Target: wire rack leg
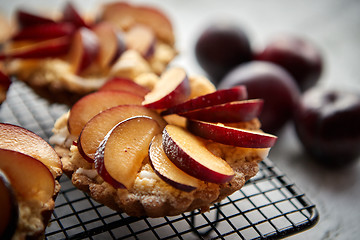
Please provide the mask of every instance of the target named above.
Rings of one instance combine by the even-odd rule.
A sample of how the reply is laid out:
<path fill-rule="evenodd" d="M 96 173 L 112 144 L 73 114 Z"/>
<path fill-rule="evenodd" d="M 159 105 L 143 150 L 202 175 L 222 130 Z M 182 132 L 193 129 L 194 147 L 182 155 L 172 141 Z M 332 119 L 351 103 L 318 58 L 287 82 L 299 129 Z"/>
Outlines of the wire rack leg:
<path fill-rule="evenodd" d="M 196 225 L 196 218 L 195 220 L 196 215 L 193 211 L 190 217 L 191 226 L 191 230 L 197 235 L 200 237 L 205 237 L 211 233 L 218 224 L 219 222 L 219 215 L 220 217 L 219 208 L 219 203 L 215 204 L 216 215 L 215 216 L 215 220 L 214 220 L 209 228 L 203 231 L 198 231 Z"/>

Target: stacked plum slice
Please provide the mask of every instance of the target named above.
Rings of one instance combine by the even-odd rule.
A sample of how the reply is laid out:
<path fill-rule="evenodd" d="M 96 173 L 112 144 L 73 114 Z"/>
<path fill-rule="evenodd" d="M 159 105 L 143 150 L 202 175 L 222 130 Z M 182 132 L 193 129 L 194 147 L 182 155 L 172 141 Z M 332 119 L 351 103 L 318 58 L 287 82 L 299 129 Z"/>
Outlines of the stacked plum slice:
<path fill-rule="evenodd" d="M 247 92 L 245 87 L 241 86 L 217 91 L 204 95 L 189 99 L 191 91 L 188 77 L 183 68 L 173 67 L 164 72 L 152 90 L 146 91 L 140 96 L 125 90 L 127 81 L 116 80 L 104 89 L 84 97 L 75 104 L 70 111 L 68 119 L 69 132 L 73 135 L 78 136 L 77 147 L 84 159 L 93 164 L 99 175 L 114 187 L 131 189 L 145 159 L 148 159 L 154 171 L 159 177 L 172 186 L 183 191 L 194 191 L 199 185 L 199 181 L 203 181 L 221 184 L 230 181 L 235 173 L 231 166 L 223 159 L 216 156 L 207 149 L 206 142 L 212 141 L 237 147 L 264 149 L 270 148 L 275 144 L 277 137 L 258 130 L 252 131 L 229 126 L 229 123 L 250 121 L 258 117 L 264 101 L 257 99 L 247 99 Z M 186 126 L 166 123 L 166 116 L 177 115 L 186 119 Z M 115 94 L 114 99 L 121 98 L 125 93 L 133 96 L 124 98 L 123 101 L 111 100 Z"/>
<path fill-rule="evenodd" d="M 32 202 L 37 201 L 41 207 L 50 206 L 57 193 L 56 186 L 57 179 L 62 175 L 62 165 L 60 159 L 54 149 L 43 139 L 34 133 L 21 127 L 15 125 L 0 123 L 0 201 L 4 209 L 6 209 L 5 215 L 1 217 L 0 226 L 0 239 L 11 239 L 21 218 L 19 216 L 20 211 L 18 207 L 22 202 Z M 48 214 L 44 213 L 41 220 L 44 222 L 44 229 L 49 219 L 51 210 L 47 208 Z M 37 232 L 29 232 L 24 235 L 40 234 Z"/>

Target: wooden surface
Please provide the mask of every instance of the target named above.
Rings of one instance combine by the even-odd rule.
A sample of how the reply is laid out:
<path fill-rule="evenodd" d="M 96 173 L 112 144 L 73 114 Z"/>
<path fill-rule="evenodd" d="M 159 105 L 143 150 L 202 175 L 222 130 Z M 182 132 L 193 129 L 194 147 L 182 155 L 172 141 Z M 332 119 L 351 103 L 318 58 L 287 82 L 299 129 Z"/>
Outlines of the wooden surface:
<path fill-rule="evenodd" d="M 245 28 L 252 42 L 253 47 L 261 47 L 274 35 L 278 33 L 294 33 L 308 38 L 321 48 L 326 62 L 325 71 L 319 84 L 336 88 L 354 89 L 360 93 L 360 0 L 321 0 L 313 1 L 309 0 L 295 1 L 282 0 L 254 1 L 220 1 L 198 0 L 192 1 L 170 0 L 152 0 L 147 2 L 155 5 L 165 10 L 171 18 L 174 24 L 177 38 L 177 46 L 180 52 L 179 56 L 173 64 L 185 67 L 189 74 L 205 74 L 197 64 L 193 54 L 194 43 L 200 32 L 209 23 L 218 19 L 232 20 Z M 320 215 L 320 222 L 310 230 L 288 238 L 293 239 L 358 239 L 360 232 L 358 224 L 360 217 L 360 158 L 358 163 L 349 168 L 336 171 L 326 169 L 313 163 L 303 151 L 290 123 L 279 136 L 279 141 L 270 154 L 270 158 L 308 197 L 318 208 Z M 3 14 L 10 16 L 15 8 L 19 6 L 28 6 L 34 9 L 53 10 L 62 5 L 65 1 L 37 1 L 1 0 L 0 9 Z M 93 0 L 84 5 L 81 1 L 75 1 L 76 6 L 82 7 L 83 12 L 94 10 L 99 2 Z"/>

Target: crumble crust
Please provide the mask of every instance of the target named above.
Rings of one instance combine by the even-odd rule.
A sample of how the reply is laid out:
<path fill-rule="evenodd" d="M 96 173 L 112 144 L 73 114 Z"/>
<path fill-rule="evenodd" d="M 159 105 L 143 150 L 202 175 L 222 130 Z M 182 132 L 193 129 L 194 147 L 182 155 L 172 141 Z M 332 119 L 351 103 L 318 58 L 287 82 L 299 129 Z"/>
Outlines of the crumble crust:
<path fill-rule="evenodd" d="M 39 239 L 43 239 L 45 230 L 50 219 L 53 211 L 55 207 L 55 200 L 60 190 L 60 186 L 59 182 L 55 179 L 55 186 L 54 193 L 53 197 L 44 204 L 36 200 L 28 200 L 18 199 L 19 218 L 17 227 L 15 232 L 12 238 L 13 240 L 32 239 L 32 240 Z"/>
<path fill-rule="evenodd" d="M 227 161 L 234 170 L 235 174 L 234 178 L 229 182 L 222 184 L 215 184 L 199 180 L 199 188 L 191 192 L 185 192 L 177 189 L 169 185 L 158 177 L 150 166 L 148 158 L 144 159 L 142 166 L 131 189 L 116 189 L 102 179 L 97 173 L 93 164 L 86 161 L 80 154 L 76 146 L 70 143 L 77 138 L 68 134 L 61 145 L 59 140 L 52 137 L 52 142 L 59 141 L 55 145 L 55 149 L 61 157 L 64 173 L 71 178 L 73 184 L 82 191 L 86 192 L 97 201 L 111 208 L 116 211 L 123 212 L 133 216 L 143 216 L 156 217 L 176 215 L 197 209 L 204 211 L 208 210 L 210 205 L 220 201 L 227 196 L 240 189 L 245 183 L 249 179 L 258 173 L 258 164 L 263 158 L 267 156 L 268 149 L 249 149 L 229 146 L 205 140 L 206 145 L 211 152 Z M 64 114 L 57 122 L 54 129 L 55 137 L 57 132 L 64 132 L 66 128 L 67 114 Z M 257 119 L 246 124 L 255 128 L 258 123 Z"/>

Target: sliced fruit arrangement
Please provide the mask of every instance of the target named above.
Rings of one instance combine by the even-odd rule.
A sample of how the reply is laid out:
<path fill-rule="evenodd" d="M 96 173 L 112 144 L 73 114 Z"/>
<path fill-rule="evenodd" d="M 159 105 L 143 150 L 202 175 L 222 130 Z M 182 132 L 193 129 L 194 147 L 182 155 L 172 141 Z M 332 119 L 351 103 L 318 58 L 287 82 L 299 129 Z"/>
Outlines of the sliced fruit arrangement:
<path fill-rule="evenodd" d="M 87 24 L 70 2 L 64 6 L 60 19 L 53 19 L 49 17 L 22 10 L 17 11 L 16 16 L 16 21 L 18 28 L 13 35 L 5 44 L 3 50 L 0 54 L 0 59 L 6 60 L 13 59 L 39 59 L 59 57 L 64 59 L 68 54 L 71 55 L 69 62 L 74 67 L 74 73 L 79 73 L 86 69 L 97 56 L 99 51 L 99 40 L 90 28 L 94 23 Z"/>
<path fill-rule="evenodd" d="M 52 147 L 44 140 L 33 132 L 18 126 L 4 123 L 0 123 L 0 199 L 1 205 L 7 211 L 2 216 L 0 222 L 0 239 L 11 239 L 14 233 L 21 232 L 21 234 L 30 238 L 39 234 L 38 227 L 32 228 L 32 222 L 25 218 L 31 218 L 41 216 L 37 221 L 42 222 L 43 226 L 42 232 L 44 231 L 50 216 L 49 211 L 52 212 L 54 205 L 54 200 L 59 190 L 59 184 L 57 179 L 62 175 L 62 165 L 59 157 Z M 38 203 L 37 209 L 29 207 L 26 214 L 22 212 L 23 210 L 20 206 L 27 208 L 27 204 L 33 204 Z M 23 226 L 17 230 L 17 225 Z"/>
<path fill-rule="evenodd" d="M 76 145 L 81 156 L 87 161 L 94 164 L 95 168 L 100 176 L 114 187 L 131 189 L 140 169 L 145 162 L 149 162 L 156 174 L 167 183 L 180 190 L 190 192 L 198 188 L 201 181 L 218 184 L 226 183 L 234 177 L 235 172 L 228 162 L 212 153 L 206 146 L 210 141 L 237 147 L 257 149 L 270 149 L 275 143 L 278 137 L 264 133 L 260 130 L 253 131 L 223 125 L 227 123 L 247 122 L 254 120 L 259 116 L 263 101 L 259 99 L 247 99 L 246 87 L 242 86 L 217 91 L 189 99 L 190 88 L 186 72 L 182 68 L 174 67 L 164 72 L 157 84 L 152 90 L 139 96 L 126 92 L 128 81 L 123 79 L 112 79 L 99 91 L 86 96 L 79 100 L 70 111 L 68 119 L 68 129 L 71 135 L 78 138 Z M 183 116 L 187 123 L 185 127 L 167 123 L 162 115 Z M 129 89 L 136 89 L 137 85 L 133 81 Z M 131 100 L 130 94 L 135 101 Z"/>
<path fill-rule="evenodd" d="M 126 49 L 134 49 L 146 58 L 152 57 L 155 51 L 155 44 L 159 38 L 164 42 L 172 47 L 174 42 L 173 31 L 170 21 L 164 14 L 158 10 L 151 7 L 136 6 L 130 4 L 120 3 L 108 4 L 104 6 L 103 10 L 96 19 L 86 19 L 80 14 L 72 3 L 68 2 L 61 11 L 58 18 L 53 18 L 40 14 L 29 12 L 21 9 L 16 12 L 15 19 L 17 24 L 17 28 L 13 34 L 4 44 L 4 48 L 0 51 L 0 60 L 59 58 L 68 62 L 72 67 L 73 73 L 79 75 L 84 73 L 95 64 L 99 68 L 106 72 L 115 63 Z M 124 19 L 118 16 L 115 22 L 113 18 L 115 14 L 132 19 L 125 28 L 123 25 Z M 116 13 L 112 12 L 113 9 L 121 11 Z M 166 29 L 161 29 L 162 25 Z"/>
<path fill-rule="evenodd" d="M 156 121 L 159 125 L 162 130 L 167 123 L 159 114 L 152 110 L 139 105 L 120 105 L 101 112 L 88 121 L 82 130 L 77 143 L 78 148 L 80 153 L 84 158 L 90 162 L 93 162 L 96 150 L 100 143 L 104 138 L 107 133 L 118 123 L 123 121 L 131 117 L 138 116 L 146 116 L 150 117 Z"/>

